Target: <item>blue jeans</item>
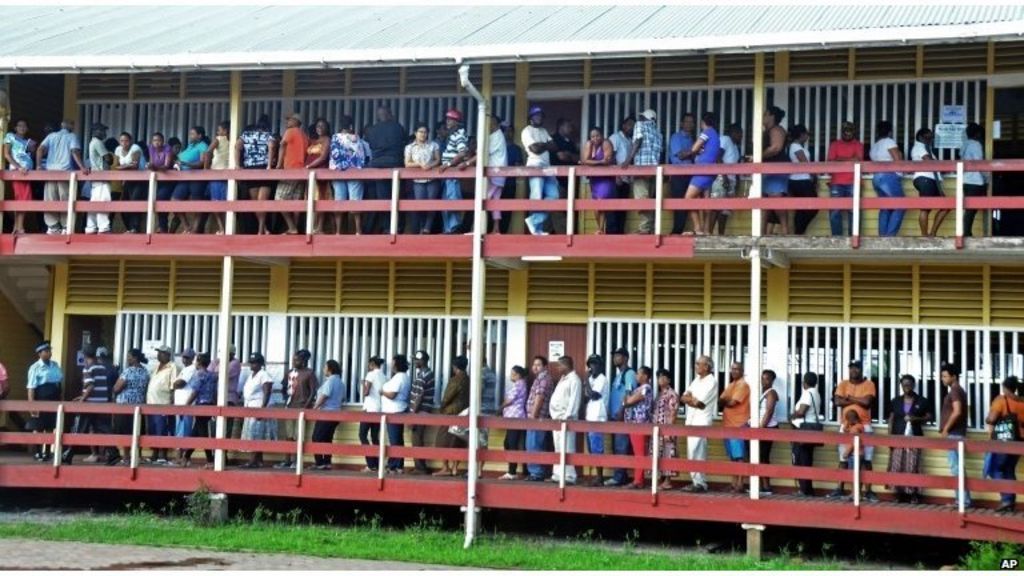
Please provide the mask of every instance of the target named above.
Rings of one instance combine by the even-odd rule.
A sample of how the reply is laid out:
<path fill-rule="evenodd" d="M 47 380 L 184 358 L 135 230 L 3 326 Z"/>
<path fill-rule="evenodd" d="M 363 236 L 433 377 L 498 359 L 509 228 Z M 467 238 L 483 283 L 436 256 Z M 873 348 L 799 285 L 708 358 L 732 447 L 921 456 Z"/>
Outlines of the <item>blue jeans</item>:
<path fill-rule="evenodd" d="M 847 228 L 852 235 L 852 211 L 842 210 L 830 210 L 829 217 L 832 236 L 844 236 L 843 225 L 844 215 L 847 222 Z M 830 186 L 830 194 L 831 198 L 848 198 L 852 197 L 853 185 L 843 185 L 837 184 Z"/>
<path fill-rule="evenodd" d="M 457 212 L 443 211 L 443 231 L 447 234 L 453 233 L 462 224 L 463 212 Z M 448 179 L 444 181 L 444 200 L 462 200 L 461 183 L 459 179 Z"/>
<path fill-rule="evenodd" d="M 627 455 L 631 454 L 631 448 L 629 435 L 623 434 L 614 434 L 612 446 L 614 455 Z M 613 479 L 617 484 L 625 484 L 628 480 L 628 476 L 625 469 L 618 468 L 614 470 Z"/>
<path fill-rule="evenodd" d="M 558 182 L 555 177 L 529 177 L 530 200 L 557 200 L 560 196 Z M 546 212 L 533 212 L 526 219 L 532 223 L 534 229 L 540 231 L 544 230 L 549 220 L 549 214 Z"/>
<path fill-rule="evenodd" d="M 1002 480 L 1016 480 L 1016 469 L 1020 456 L 1016 455 L 994 453 L 992 456 L 992 475 L 993 479 Z M 1014 493 L 1001 493 L 1001 503 L 1011 505 L 1015 504 L 1016 496 Z"/>
<path fill-rule="evenodd" d="M 948 458 L 949 468 L 952 476 L 958 477 L 959 473 L 959 455 L 956 449 L 948 451 Z M 965 490 L 964 500 L 966 506 L 970 507 L 972 504 L 972 500 L 969 491 Z M 947 438 L 957 440 L 963 440 L 964 436 L 961 435 L 949 434 Z M 954 490 L 954 498 L 958 503 L 959 499 L 959 495 L 958 490 Z"/>
<path fill-rule="evenodd" d="M 350 200 L 355 201 L 362 200 L 364 195 L 364 184 L 362 180 L 335 180 L 331 182 L 335 201 L 345 201 Z"/>
<path fill-rule="evenodd" d="M 876 173 L 873 177 L 872 183 L 878 197 L 883 198 L 899 198 L 904 196 L 901 179 L 896 173 Z M 879 210 L 879 236 L 897 236 L 906 210 Z"/>
<path fill-rule="evenodd" d="M 604 455 L 604 434 L 597 432 L 591 432 L 587 433 L 587 440 L 588 450 L 590 454 L 600 455 Z"/>
<path fill-rule="evenodd" d="M 174 435 L 177 437 L 190 437 L 193 426 L 193 416 L 176 416 L 176 423 Z"/>
<path fill-rule="evenodd" d="M 546 432 L 538 430 L 526 430 L 526 448 L 527 452 L 545 452 L 545 438 Z M 526 466 L 530 477 L 535 478 L 547 478 L 551 473 L 550 466 L 536 463 L 528 463 Z"/>
<path fill-rule="evenodd" d="M 161 183 L 157 185 L 157 201 L 167 201 L 172 199 L 172 196 L 175 190 L 175 185 L 172 183 Z M 161 232 L 167 232 L 168 228 L 168 213 L 164 212 L 160 212 L 157 216 L 158 220 L 158 230 Z"/>
<path fill-rule="evenodd" d="M 388 442 L 389 446 L 404 446 L 404 425 L 388 423 L 387 428 Z M 388 470 L 398 470 L 403 468 L 404 464 L 404 458 L 394 457 L 389 457 L 387 464 Z"/>
<path fill-rule="evenodd" d="M 410 215 L 410 228 L 407 232 L 411 234 L 428 234 L 432 233 L 437 216 L 435 212 L 412 212 Z M 440 182 L 433 180 L 425 182 L 413 182 L 413 196 L 415 200 L 434 200 L 438 199 L 440 192 Z"/>

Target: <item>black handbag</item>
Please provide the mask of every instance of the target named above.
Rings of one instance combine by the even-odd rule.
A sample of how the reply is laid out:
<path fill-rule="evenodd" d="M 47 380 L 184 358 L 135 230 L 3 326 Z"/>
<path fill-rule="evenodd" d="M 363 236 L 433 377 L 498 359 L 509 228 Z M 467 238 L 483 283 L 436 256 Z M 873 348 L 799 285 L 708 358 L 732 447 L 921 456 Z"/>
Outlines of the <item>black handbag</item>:
<path fill-rule="evenodd" d="M 814 422 L 806 422 L 806 414 L 804 421 L 800 423 L 799 430 L 814 431 L 820 432 L 824 430 L 823 424 L 820 420 L 820 416 L 816 408 L 813 394 L 811 398 L 812 409 L 816 415 L 818 421 Z M 818 443 L 804 443 L 812 447 L 822 446 L 824 444 Z"/>
<path fill-rule="evenodd" d="M 993 424 L 993 429 L 991 439 L 1001 441 L 1020 441 L 1019 428 L 1019 423 L 1016 414 L 1010 410 L 1008 398 L 1004 397 L 1007 409 L 1007 414 L 996 420 Z"/>

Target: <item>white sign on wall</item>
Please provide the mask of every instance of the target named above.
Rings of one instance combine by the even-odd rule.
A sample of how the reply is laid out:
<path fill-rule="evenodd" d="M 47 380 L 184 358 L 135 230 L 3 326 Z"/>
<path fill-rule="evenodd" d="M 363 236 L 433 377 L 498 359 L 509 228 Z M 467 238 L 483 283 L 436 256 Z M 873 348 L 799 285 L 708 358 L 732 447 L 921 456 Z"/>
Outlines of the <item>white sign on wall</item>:
<path fill-rule="evenodd" d="M 940 123 L 935 126 L 934 135 L 935 135 L 934 146 L 937 149 L 960 149 L 964 143 L 965 137 L 965 124 Z"/>
<path fill-rule="evenodd" d="M 967 120 L 966 107 L 962 105 L 942 105 L 940 113 L 940 123 L 947 124 L 965 124 Z"/>
<path fill-rule="evenodd" d="M 548 361 L 553 362 L 558 361 L 561 357 L 565 355 L 565 341 L 548 341 Z"/>

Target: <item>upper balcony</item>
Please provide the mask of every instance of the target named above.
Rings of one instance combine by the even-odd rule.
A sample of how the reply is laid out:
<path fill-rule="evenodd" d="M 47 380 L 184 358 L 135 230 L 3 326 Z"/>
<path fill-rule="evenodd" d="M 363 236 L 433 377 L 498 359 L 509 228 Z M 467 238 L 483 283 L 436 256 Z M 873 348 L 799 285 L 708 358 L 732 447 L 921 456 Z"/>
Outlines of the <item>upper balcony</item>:
<path fill-rule="evenodd" d="M 1024 159 L 973 162 L 821 163 L 715 164 L 710 171 L 751 180 L 747 193 L 733 198 L 670 198 L 668 178 L 709 173 L 706 166 L 491 168 L 485 174 L 510 178 L 557 177 L 563 181 L 562 200 L 484 199 L 481 204 L 489 230 L 481 232 L 485 259 L 526 260 L 588 259 L 686 259 L 696 257 L 737 257 L 754 242 L 794 257 L 818 258 L 867 256 L 948 258 L 1001 257 L 1018 253 L 1024 238 L 973 236 L 965 228 L 965 216 L 971 211 L 1024 209 L 1024 197 L 965 196 L 963 178 L 965 172 L 1003 173 L 1024 171 Z M 22 233 L 0 238 L 0 256 L 176 256 L 429 258 L 471 258 L 475 178 L 472 170 L 367 169 L 345 171 L 317 170 L 265 170 L 185 171 L 116 173 L 116 178 L 145 192 L 130 200 L 126 193 L 109 202 L 94 202 L 80 197 L 85 183 L 111 181 L 112 172 L 3 172 L 3 181 L 55 182 L 67 190 L 67 200 L 0 202 L 0 215 L 8 222 L 14 213 L 42 214 L 66 227 L 62 234 Z M 827 186 L 818 186 L 818 197 L 759 197 L 760 177 L 798 172 L 821 175 L 851 171 L 855 176 L 851 197 L 825 197 Z M 850 236 L 802 235 L 763 235 L 751 224 L 774 212 L 788 219 L 795 213 L 814 212 L 827 221 L 829 211 L 849 211 Z M 891 172 L 937 171 L 949 174 L 943 197 L 877 197 L 869 180 L 874 173 Z M 870 223 L 881 210 L 909 211 L 903 227 L 916 231 L 915 211 L 949 211 L 946 235 L 878 237 Z M 732 211 L 734 223 L 723 236 L 670 235 L 673 212 L 678 211 Z M 652 178 L 652 198 L 592 199 L 583 181 L 594 177 Z M 648 234 L 634 233 L 631 226 L 621 235 L 595 233 L 594 213 L 628 212 L 653 212 L 653 230 Z M 523 214 L 542 211 L 564 219 L 552 234 L 501 233 L 490 223 L 496 213 L 521 223 Z M 207 182 L 228 180 L 229 200 L 165 200 L 171 186 L 184 182 Z M 251 200 L 245 191 L 254 184 L 301 180 L 304 200 Z M 454 179 L 460 183 L 464 200 L 412 199 L 412 180 L 434 179 L 440 195 L 441 180 Z M 413 230 L 412 219 L 432 215 L 439 221 L 445 212 L 457 214 L 463 224 L 456 233 L 430 235 L 429 240 Z M 295 232 L 256 236 L 255 219 L 288 212 L 296 217 Z M 361 180 L 367 190 L 363 200 L 329 200 L 333 180 Z M 109 215 L 114 234 L 86 234 L 84 221 L 99 214 Z M 356 234 L 349 216 L 362 216 L 364 234 Z M 176 220 L 182 223 L 177 233 L 161 231 Z M 374 199 L 373 189 L 384 191 L 384 199 Z M 136 225 L 138 233 L 118 233 Z"/>

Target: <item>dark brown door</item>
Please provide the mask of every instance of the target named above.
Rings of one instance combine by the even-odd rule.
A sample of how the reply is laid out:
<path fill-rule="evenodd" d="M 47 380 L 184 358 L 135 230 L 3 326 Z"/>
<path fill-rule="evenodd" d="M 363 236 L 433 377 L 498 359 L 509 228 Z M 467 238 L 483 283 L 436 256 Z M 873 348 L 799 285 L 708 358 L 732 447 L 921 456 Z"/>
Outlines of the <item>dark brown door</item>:
<path fill-rule="evenodd" d="M 105 324 L 112 324 L 113 318 L 105 322 L 106 317 L 98 316 L 89 316 L 73 315 L 68 318 L 67 330 L 68 329 L 64 358 L 59 360 L 64 373 L 63 399 L 70 399 L 79 395 L 82 390 L 82 359 L 81 352 L 87 345 L 95 348 L 101 345 L 105 345 L 112 350 L 111 339 L 113 331 L 108 329 L 109 335 L 104 332 Z"/>
<path fill-rule="evenodd" d="M 543 356 L 551 362 L 556 361 L 555 355 L 563 355 L 573 357 L 575 369 L 582 379 L 586 377 L 587 326 L 583 324 L 566 324 L 530 323 L 528 327 L 528 349 L 531 360 L 536 356 Z M 552 377 L 559 377 L 557 366 L 551 366 Z"/>

